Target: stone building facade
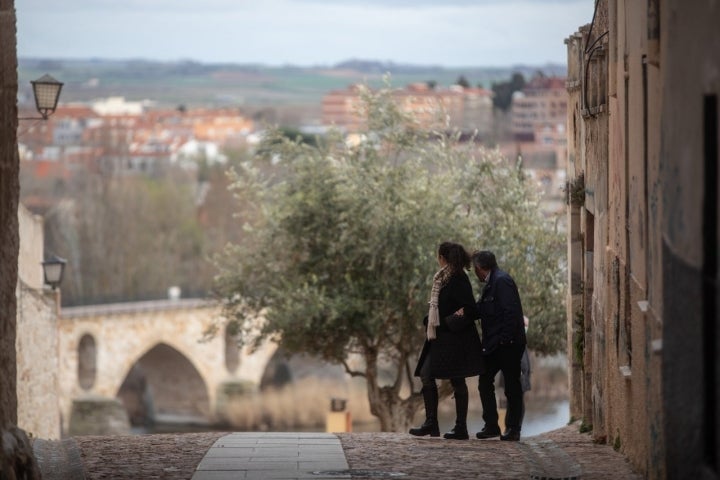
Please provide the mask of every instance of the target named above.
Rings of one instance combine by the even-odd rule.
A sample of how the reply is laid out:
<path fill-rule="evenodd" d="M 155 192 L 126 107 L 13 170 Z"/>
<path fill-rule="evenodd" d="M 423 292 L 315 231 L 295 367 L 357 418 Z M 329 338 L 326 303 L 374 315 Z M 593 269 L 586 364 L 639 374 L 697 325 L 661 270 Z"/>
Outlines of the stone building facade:
<path fill-rule="evenodd" d="M 564 125 L 567 115 L 567 92 L 565 86 L 565 79 L 560 77 L 552 77 L 536 76 L 530 80 L 524 88 L 513 95 L 511 106 L 512 130 L 514 139 L 521 141 L 536 141 L 539 132 L 546 128 L 555 129 L 559 125 Z"/>
<path fill-rule="evenodd" d="M 401 111 L 412 114 L 419 126 L 428 129 L 439 129 L 450 128 L 468 132 L 475 132 L 482 138 L 486 138 L 491 132 L 494 126 L 492 97 L 494 92 L 480 88 L 466 87 L 455 85 L 448 88 L 431 87 L 423 83 L 414 83 L 402 88 L 392 89 L 392 97 Z M 358 85 L 351 85 L 347 89 L 330 91 L 322 99 L 322 121 L 324 125 L 337 127 L 349 133 L 356 133 L 365 128 L 365 115 L 363 111 L 362 87 Z"/>
<path fill-rule="evenodd" d="M 720 5 L 713 1 L 682 2 L 678 0 L 598 0 L 591 21 L 568 39 L 568 156 L 567 179 L 569 295 L 567 312 L 569 358 L 571 365 L 571 416 L 580 418 L 598 440 L 605 441 L 622 451 L 647 478 L 720 478 L 720 389 L 718 307 L 718 157 L 720 77 Z"/>
<path fill-rule="evenodd" d="M 16 339 L 17 371 L 18 426 L 35 437 L 49 439 L 59 439 L 61 434 L 61 426 L 58 393 L 58 314 L 56 306 L 56 292 L 45 289 L 41 263 L 43 259 L 43 220 L 20 204 L 18 211 L 20 241 L 18 267 L 18 279 L 16 292 L 17 306 L 17 335 Z"/>

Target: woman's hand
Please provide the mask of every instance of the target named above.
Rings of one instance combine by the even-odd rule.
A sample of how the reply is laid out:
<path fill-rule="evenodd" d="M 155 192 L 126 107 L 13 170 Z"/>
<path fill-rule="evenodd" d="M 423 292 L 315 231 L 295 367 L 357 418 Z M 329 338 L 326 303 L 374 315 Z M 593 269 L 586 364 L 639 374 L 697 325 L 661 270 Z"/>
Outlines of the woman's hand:
<path fill-rule="evenodd" d="M 454 315 L 463 316 L 464 316 L 464 307 L 462 307 L 454 313 Z"/>

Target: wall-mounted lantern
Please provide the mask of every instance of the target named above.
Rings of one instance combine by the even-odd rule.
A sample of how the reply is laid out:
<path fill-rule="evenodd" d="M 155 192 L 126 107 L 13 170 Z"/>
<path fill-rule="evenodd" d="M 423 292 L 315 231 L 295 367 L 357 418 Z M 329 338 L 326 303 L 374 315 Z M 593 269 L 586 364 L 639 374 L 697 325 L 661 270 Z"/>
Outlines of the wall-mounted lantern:
<path fill-rule="evenodd" d="M 37 111 L 40 113 L 41 117 L 31 117 L 19 118 L 19 120 L 46 120 L 56 110 L 60 94 L 63 84 L 48 74 L 46 74 L 36 80 L 31 81 Z"/>
<path fill-rule="evenodd" d="M 67 262 L 66 260 L 55 255 L 42 262 L 45 284 L 49 285 L 54 290 L 59 286 L 62 281 L 65 266 Z"/>

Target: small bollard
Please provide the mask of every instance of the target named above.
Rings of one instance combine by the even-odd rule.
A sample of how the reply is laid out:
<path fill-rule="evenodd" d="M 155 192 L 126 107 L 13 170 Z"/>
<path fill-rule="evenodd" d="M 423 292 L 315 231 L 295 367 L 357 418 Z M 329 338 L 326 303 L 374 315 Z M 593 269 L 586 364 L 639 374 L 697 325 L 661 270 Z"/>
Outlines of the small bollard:
<path fill-rule="evenodd" d="M 330 412 L 328 412 L 326 419 L 326 432 L 332 433 L 352 432 L 352 427 L 351 414 L 346 408 L 347 400 L 339 398 L 332 398 L 330 404 Z"/>

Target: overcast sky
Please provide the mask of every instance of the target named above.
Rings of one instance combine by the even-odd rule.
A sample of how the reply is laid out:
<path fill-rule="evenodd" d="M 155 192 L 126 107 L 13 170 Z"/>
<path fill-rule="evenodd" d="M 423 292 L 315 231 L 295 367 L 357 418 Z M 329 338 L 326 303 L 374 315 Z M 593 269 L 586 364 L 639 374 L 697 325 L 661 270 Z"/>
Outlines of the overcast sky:
<path fill-rule="evenodd" d="M 330 65 L 348 59 L 391 61 L 401 63 L 449 66 L 506 66 L 522 64 L 566 63 L 566 51 L 563 40 L 592 19 L 595 0 L 221 0 L 16 0 L 19 57 L 52 58 L 85 58 L 175 60 L 193 60 L 203 62 L 259 63 L 270 65 Z"/>

